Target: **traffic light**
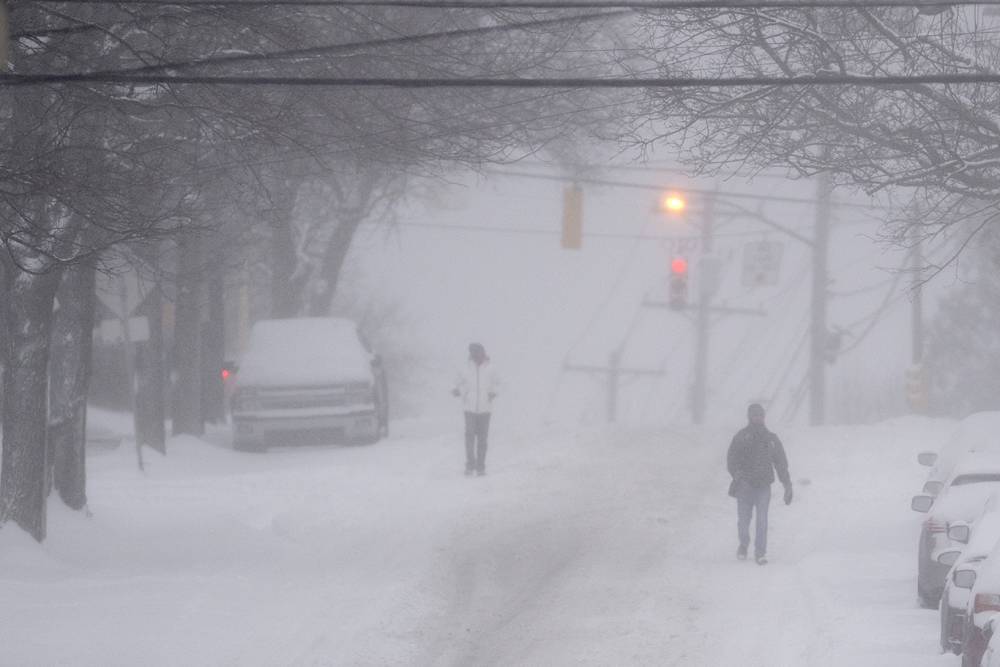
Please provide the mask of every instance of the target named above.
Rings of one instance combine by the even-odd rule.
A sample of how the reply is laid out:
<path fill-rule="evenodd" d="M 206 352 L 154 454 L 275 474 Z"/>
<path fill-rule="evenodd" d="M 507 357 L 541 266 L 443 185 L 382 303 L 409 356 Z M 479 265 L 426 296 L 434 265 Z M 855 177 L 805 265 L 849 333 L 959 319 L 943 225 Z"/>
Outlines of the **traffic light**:
<path fill-rule="evenodd" d="M 907 402 L 912 410 L 917 413 L 922 413 L 927 411 L 929 402 L 927 375 L 922 365 L 915 365 L 907 369 L 905 377 L 906 379 L 905 385 Z"/>
<path fill-rule="evenodd" d="M 580 249 L 582 245 L 582 190 L 579 186 L 573 185 L 566 188 L 564 193 L 561 246 L 567 249 Z"/>
<path fill-rule="evenodd" d="M 670 308 L 677 310 L 685 308 L 688 304 L 688 263 L 686 259 L 682 257 L 676 257 L 671 261 L 668 294 L 668 304 Z"/>

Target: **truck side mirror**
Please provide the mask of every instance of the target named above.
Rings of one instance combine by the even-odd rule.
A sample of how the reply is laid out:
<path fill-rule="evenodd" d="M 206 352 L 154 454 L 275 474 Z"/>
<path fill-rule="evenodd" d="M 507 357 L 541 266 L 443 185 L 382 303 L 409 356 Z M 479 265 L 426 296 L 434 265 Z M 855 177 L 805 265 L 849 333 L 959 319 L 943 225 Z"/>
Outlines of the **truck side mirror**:
<path fill-rule="evenodd" d="M 975 583 L 977 576 L 976 570 L 962 568 L 954 571 L 952 579 L 955 586 L 964 589 L 972 589 Z"/>
<path fill-rule="evenodd" d="M 948 550 L 939 554 L 936 559 L 938 563 L 950 567 L 955 564 L 955 563 L 961 555 L 961 551 L 957 550 Z"/>
<path fill-rule="evenodd" d="M 948 530 L 948 537 L 954 541 L 963 544 L 967 544 L 970 537 L 970 529 L 969 525 L 962 523 L 957 523 L 957 524 L 950 526 Z"/>
<path fill-rule="evenodd" d="M 918 454 L 917 460 L 920 465 L 929 467 L 932 466 L 936 463 L 938 457 L 937 453 L 931 452 L 922 452 Z"/>
<path fill-rule="evenodd" d="M 911 503 L 911 509 L 918 512 L 924 513 L 928 512 L 933 504 L 933 498 L 928 495 L 917 495 L 912 498 Z"/>

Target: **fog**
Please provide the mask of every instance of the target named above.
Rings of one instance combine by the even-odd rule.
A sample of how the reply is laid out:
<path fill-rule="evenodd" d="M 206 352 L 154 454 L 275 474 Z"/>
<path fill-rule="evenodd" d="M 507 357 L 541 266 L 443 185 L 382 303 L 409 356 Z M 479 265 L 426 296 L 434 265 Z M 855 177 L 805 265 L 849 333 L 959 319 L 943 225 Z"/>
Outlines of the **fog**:
<path fill-rule="evenodd" d="M 998 28 L 995 4 L 788 2 L 327 0 L 171 2 L 0 3 L 0 439 L 0 666 L 479 666 L 1000 667 L 1000 309 Z"/>
<path fill-rule="evenodd" d="M 544 422 L 599 424 L 606 420 L 606 378 L 564 370 L 564 365 L 605 366 L 612 351 L 624 344 L 622 366 L 663 372 L 662 377 L 636 377 L 623 381 L 619 400 L 620 420 L 634 424 L 688 423 L 696 332 L 692 308 L 680 312 L 642 304 L 666 300 L 671 258 L 688 257 L 692 281 L 698 280 L 698 241 L 707 193 L 716 192 L 714 254 L 722 260 L 721 283 L 712 303 L 718 306 L 762 311 L 760 315 L 712 314 L 707 420 L 717 423 L 739 422 L 749 400 L 765 400 L 780 421 L 806 424 L 809 404 L 801 396 L 808 363 L 811 257 L 808 245 L 738 213 L 737 206 L 754 211 L 808 239 L 814 226 L 816 183 L 779 177 L 688 179 L 676 166 L 637 168 L 634 163 L 606 169 L 597 179 L 645 186 L 649 189 L 584 184 L 583 243 L 579 251 L 560 247 L 563 183 L 550 180 L 559 170 L 540 166 L 494 170 L 485 176 L 458 173 L 446 182 L 429 182 L 431 196 L 408 201 L 391 231 L 369 226 L 352 252 L 349 269 L 403 305 L 412 335 L 406 342 L 423 352 L 422 385 L 439 389 L 438 393 L 420 391 L 428 409 L 447 414 L 449 383 L 470 341 L 483 341 L 509 386 L 502 407 L 506 420 L 529 424 Z M 829 414 L 835 422 L 873 421 L 905 413 L 904 373 L 910 362 L 912 275 L 906 268 L 907 251 L 878 240 L 879 227 L 891 214 L 877 202 L 848 191 L 834 200 L 829 256 L 829 329 L 843 329 L 843 353 L 829 367 Z M 783 251 L 777 285 L 756 287 L 741 284 L 744 244 L 762 240 L 781 242 Z M 658 186 L 663 191 L 693 189 L 688 210 L 681 217 L 660 211 Z M 925 289 L 926 311 L 931 312 L 934 285 Z M 805 201 L 766 201 L 765 196 Z M 697 299 L 696 285 L 690 286 L 691 303 Z"/>

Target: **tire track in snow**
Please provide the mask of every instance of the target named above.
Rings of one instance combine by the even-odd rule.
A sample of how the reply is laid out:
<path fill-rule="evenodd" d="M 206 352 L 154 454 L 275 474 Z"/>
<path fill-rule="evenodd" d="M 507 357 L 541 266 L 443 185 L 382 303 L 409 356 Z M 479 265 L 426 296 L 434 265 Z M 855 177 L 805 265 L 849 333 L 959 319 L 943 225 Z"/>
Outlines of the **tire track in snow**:
<path fill-rule="evenodd" d="M 580 647 L 600 641 L 630 652 L 629 662 L 652 660 L 665 665 L 674 636 L 691 631 L 689 608 L 697 608 L 697 595 L 691 595 L 690 583 L 705 576 L 689 567 L 701 553 L 696 544 L 678 538 L 704 503 L 704 488 L 720 489 L 718 469 L 699 460 L 714 457 L 699 445 L 674 432 L 665 448 L 662 433 L 647 435 L 599 468 L 599 475 L 588 477 L 586 493 L 560 494 L 560 504 L 546 520 L 527 525 L 514 521 L 487 533 L 480 543 L 459 536 L 454 545 L 450 601 L 439 622 L 438 639 L 428 650 L 428 658 L 417 663 L 440 665 L 481 665 L 541 662 L 540 657 L 579 655 L 573 662 L 586 661 L 586 650 L 567 650 L 567 644 Z M 518 558 L 519 567 L 506 570 L 491 564 L 527 544 L 546 545 L 539 558 Z M 699 464 L 685 468 L 685 477 L 677 477 L 675 454 L 692 451 Z M 681 628 L 672 633 L 662 627 L 664 609 Z M 663 584 L 673 577 L 686 581 L 684 589 Z M 594 589 L 606 595 L 605 611 L 591 593 Z"/>

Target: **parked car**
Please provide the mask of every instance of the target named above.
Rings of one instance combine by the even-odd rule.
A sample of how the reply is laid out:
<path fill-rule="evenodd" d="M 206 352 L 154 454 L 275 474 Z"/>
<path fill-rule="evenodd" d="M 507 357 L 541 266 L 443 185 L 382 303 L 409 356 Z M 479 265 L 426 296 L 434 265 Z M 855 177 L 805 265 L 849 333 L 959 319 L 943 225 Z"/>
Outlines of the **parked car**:
<path fill-rule="evenodd" d="M 948 534 L 950 525 L 956 522 L 972 522 L 981 511 L 990 494 L 1000 489 L 1000 456 L 978 453 L 972 453 L 964 457 L 944 484 L 944 488 L 937 497 L 926 494 L 915 496 L 911 501 L 911 507 L 916 511 L 930 513 L 922 524 L 918 548 L 917 594 L 922 604 L 928 608 L 936 608 L 943 592 L 945 579 L 951 566 L 936 560 L 935 555 L 951 549 L 961 549 L 961 545 L 950 538 Z"/>
<path fill-rule="evenodd" d="M 334 440 L 374 442 L 388 433 L 388 402 L 386 376 L 380 359 L 365 342 L 353 321 L 337 318 L 291 318 L 258 321 L 252 328 L 246 349 L 236 368 L 231 408 L 234 447 L 243 450 L 261 450 L 271 445 Z"/>
<path fill-rule="evenodd" d="M 957 463 L 969 452 L 993 452 L 1000 455 L 1000 411 L 973 413 L 962 420 L 946 444 L 937 453 L 926 451 L 918 454 L 918 463 L 931 467 L 921 492 L 933 496 L 938 494 Z"/>
<path fill-rule="evenodd" d="M 962 662 L 963 667 L 973 667 L 985 662 L 984 656 L 994 634 L 995 624 L 1000 618 L 1000 543 L 998 543 L 984 561 L 982 561 L 975 576 L 966 613 L 966 621 L 963 633 Z"/>
<path fill-rule="evenodd" d="M 939 608 L 941 621 L 940 640 L 942 651 L 958 654 L 962 652 L 967 609 L 969 605 L 971 587 L 981 562 L 987 558 L 1000 539 L 1000 493 L 994 492 L 987 500 L 981 513 L 972 524 L 954 522 L 949 527 L 949 539 L 963 545 L 961 549 L 951 548 L 934 555 L 937 562 L 952 567 L 945 579 L 945 584 Z"/>
<path fill-rule="evenodd" d="M 981 667 L 1000 667 L 1000 634 L 991 629 L 991 635 L 990 640 L 987 645 L 987 648 L 980 662 Z"/>

